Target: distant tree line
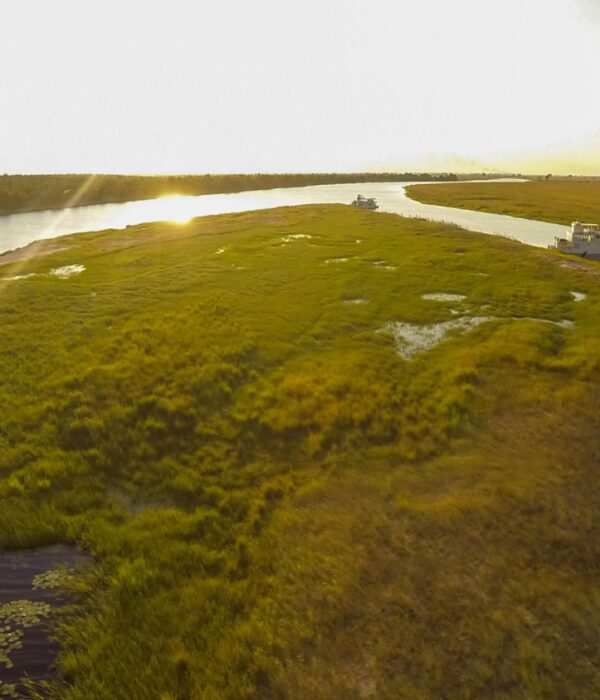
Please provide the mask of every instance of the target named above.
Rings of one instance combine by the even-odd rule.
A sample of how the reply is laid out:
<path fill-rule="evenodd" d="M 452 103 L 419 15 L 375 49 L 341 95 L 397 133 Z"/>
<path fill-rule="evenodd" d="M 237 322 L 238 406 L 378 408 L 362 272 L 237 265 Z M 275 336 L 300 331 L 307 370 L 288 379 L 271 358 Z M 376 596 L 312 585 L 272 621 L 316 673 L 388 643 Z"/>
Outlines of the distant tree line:
<path fill-rule="evenodd" d="M 155 176 L 63 174 L 57 175 L 0 175 L 0 214 L 135 200 L 149 199 L 171 194 L 190 195 L 225 193 L 262 189 L 359 182 L 404 181 L 445 181 L 458 179 L 455 174 L 399 173 L 307 173 L 303 174 L 254 174 Z"/>

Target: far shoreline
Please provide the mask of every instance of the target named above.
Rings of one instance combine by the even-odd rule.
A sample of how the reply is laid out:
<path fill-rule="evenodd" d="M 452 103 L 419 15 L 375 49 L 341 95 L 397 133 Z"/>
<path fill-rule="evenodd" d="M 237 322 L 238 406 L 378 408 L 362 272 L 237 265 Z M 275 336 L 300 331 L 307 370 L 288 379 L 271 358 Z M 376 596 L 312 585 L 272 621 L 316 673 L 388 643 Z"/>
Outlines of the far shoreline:
<path fill-rule="evenodd" d="M 308 173 L 205 175 L 164 176 L 160 175 L 63 174 L 39 175 L 0 175 L 0 218 L 19 214 L 70 209 L 88 206 L 144 201 L 170 196 L 199 196 L 215 194 L 229 194 L 252 191 L 292 188 L 331 184 L 360 184 L 370 182 L 418 182 L 430 183 L 460 181 L 468 176 L 451 173 Z M 479 174 L 467 177 L 484 180 L 492 177 Z"/>

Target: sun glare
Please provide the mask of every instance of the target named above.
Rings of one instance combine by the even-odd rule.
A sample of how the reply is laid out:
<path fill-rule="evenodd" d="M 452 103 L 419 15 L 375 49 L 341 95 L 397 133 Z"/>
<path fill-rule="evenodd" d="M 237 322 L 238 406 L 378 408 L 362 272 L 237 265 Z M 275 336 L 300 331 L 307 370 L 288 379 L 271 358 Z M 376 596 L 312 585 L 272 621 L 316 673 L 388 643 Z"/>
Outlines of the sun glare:
<path fill-rule="evenodd" d="M 195 215 L 193 211 L 189 196 L 173 194 L 159 198 L 162 204 L 162 209 L 167 212 L 167 220 L 173 223 L 184 225 L 188 223 Z"/>
<path fill-rule="evenodd" d="M 169 219 L 170 222 L 175 224 L 184 225 L 190 222 L 193 217 L 189 216 L 186 214 L 181 214 L 181 216 L 176 216 Z"/>

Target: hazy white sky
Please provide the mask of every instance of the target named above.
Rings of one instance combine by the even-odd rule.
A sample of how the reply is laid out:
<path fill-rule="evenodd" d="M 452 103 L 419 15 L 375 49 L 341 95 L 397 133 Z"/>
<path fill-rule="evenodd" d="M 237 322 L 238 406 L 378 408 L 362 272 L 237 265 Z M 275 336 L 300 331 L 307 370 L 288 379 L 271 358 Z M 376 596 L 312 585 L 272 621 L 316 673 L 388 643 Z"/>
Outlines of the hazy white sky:
<path fill-rule="evenodd" d="M 134 0 L 3 0 L 0 51 L 0 172 L 242 172 L 443 169 L 480 170 L 485 167 L 527 171 L 600 173 L 600 0 L 252 0 L 138 2 Z"/>

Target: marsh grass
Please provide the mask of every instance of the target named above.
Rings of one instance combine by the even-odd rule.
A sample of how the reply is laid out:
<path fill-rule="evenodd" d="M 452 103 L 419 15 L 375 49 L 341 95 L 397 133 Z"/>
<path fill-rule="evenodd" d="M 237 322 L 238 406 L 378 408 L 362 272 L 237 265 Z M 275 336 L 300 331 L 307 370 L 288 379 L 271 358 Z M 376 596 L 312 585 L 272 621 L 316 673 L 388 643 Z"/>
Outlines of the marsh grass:
<path fill-rule="evenodd" d="M 57 665 L 62 676 L 43 692 L 69 700 L 301 698 L 596 698 L 600 692 L 598 566 L 598 380 L 600 369 L 600 300 L 596 277 L 553 264 L 558 259 L 517 243 L 440 225 L 335 206 L 310 206 L 199 219 L 184 226 L 161 224 L 65 238 L 65 250 L 18 264 L 18 274 L 39 274 L 16 281 L 17 264 L 0 267 L 0 546 L 17 547 L 72 540 L 93 553 L 96 568 L 71 582 L 83 603 L 61 616 L 56 632 L 63 648 Z M 495 319 L 405 361 L 395 353 L 393 339 L 376 331 L 388 323 L 435 324 L 452 319 L 448 306 L 421 298 L 435 288 L 466 295 L 473 317 L 481 306 Z M 75 264 L 86 269 L 66 280 L 47 275 L 50 270 Z M 511 317 L 574 321 L 573 329 Z M 278 248 L 281 238 L 303 234 L 313 238 Z M 322 265 L 326 259 L 345 257 L 352 245 L 353 256 L 345 265 Z M 396 268 L 383 274 L 373 262 L 379 259 Z M 368 304 L 344 305 L 347 299 L 368 299 Z M 574 304 L 572 288 L 588 296 Z"/>
<path fill-rule="evenodd" d="M 407 187 L 407 192 L 411 198 L 427 204 L 455 207 L 563 224 L 569 224 L 574 220 L 600 223 L 600 183 L 596 181 L 572 181 L 559 180 L 543 182 L 536 181 L 501 183 L 458 183 L 447 186 L 432 184 Z"/>

